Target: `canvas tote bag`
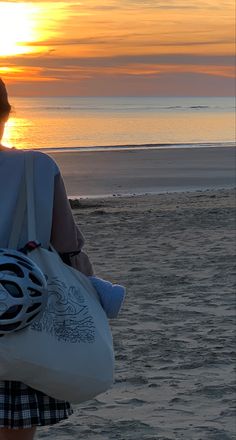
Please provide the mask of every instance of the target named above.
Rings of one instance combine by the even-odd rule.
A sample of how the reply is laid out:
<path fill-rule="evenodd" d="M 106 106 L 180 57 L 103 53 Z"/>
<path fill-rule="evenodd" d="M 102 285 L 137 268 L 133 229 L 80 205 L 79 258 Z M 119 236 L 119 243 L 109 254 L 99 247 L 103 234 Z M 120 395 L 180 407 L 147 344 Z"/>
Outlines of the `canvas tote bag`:
<path fill-rule="evenodd" d="M 114 355 L 112 337 L 107 318 L 101 306 L 96 292 L 89 279 L 78 271 L 64 264 L 54 249 L 50 250 L 39 247 L 28 254 L 39 266 L 47 278 L 49 295 L 47 306 L 42 316 L 30 326 L 22 330 L 0 337 L 0 380 L 15 380 L 20 381 L 50 396 L 58 399 L 67 400 L 72 403 L 80 403 L 90 399 L 110 388 L 113 382 Z M 25 208 L 27 208 L 28 228 L 28 235 L 29 241 L 36 241 L 34 196 L 33 191 L 33 156 L 29 152 L 25 156 L 26 181 L 22 186 L 18 208 L 21 220 L 17 222 L 11 237 L 11 245 L 19 232 L 19 224 L 22 220 Z M 16 242 L 14 248 L 18 248 Z"/>

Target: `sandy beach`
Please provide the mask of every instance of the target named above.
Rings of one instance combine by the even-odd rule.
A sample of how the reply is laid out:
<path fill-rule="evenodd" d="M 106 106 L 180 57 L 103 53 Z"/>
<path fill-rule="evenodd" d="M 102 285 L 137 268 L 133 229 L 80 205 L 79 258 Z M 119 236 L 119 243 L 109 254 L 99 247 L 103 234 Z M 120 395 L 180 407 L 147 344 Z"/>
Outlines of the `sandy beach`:
<path fill-rule="evenodd" d="M 235 312 L 233 308 L 235 277 L 234 255 L 235 251 L 235 195 L 233 190 L 221 189 L 127 197 L 114 197 L 82 200 L 80 208 L 74 210 L 74 215 L 87 239 L 86 248 L 93 262 L 98 276 L 124 284 L 127 288 L 127 298 L 119 319 L 111 321 L 116 357 L 116 379 L 113 389 L 86 404 L 75 406 L 73 417 L 57 426 L 39 430 L 37 439 L 82 440 L 234 440 L 236 433 L 234 403 L 235 394 L 234 385 L 235 375 L 233 359 L 235 354 L 234 335 Z"/>

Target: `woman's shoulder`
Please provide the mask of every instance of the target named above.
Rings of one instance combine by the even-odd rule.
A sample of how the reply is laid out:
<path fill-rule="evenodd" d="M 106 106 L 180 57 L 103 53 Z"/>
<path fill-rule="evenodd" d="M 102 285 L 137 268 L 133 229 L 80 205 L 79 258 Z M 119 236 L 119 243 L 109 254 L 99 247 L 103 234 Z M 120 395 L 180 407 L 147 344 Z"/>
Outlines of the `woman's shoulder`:
<path fill-rule="evenodd" d="M 33 155 L 34 159 L 35 162 L 42 166 L 48 167 L 54 170 L 55 174 L 59 174 L 59 170 L 58 166 L 52 157 L 45 153 L 37 150 L 24 150 L 24 154 L 29 154 Z"/>
<path fill-rule="evenodd" d="M 56 175 L 60 173 L 58 166 L 51 156 L 47 154 L 37 150 L 22 150 L 13 148 L 9 149 L 4 148 L 4 152 L 2 149 L 1 151 L 7 160 L 8 159 L 14 159 L 12 160 L 18 162 L 18 158 L 22 160 L 25 155 L 29 155 L 29 154 L 33 155 L 35 164 L 39 167 L 44 169 L 44 171 L 49 170 Z"/>
<path fill-rule="evenodd" d="M 51 163 L 56 164 L 56 163 L 53 158 L 49 155 L 41 151 L 37 150 L 24 150 L 26 154 L 33 154 L 34 158 L 37 160 L 41 160 L 46 162 L 50 162 Z"/>

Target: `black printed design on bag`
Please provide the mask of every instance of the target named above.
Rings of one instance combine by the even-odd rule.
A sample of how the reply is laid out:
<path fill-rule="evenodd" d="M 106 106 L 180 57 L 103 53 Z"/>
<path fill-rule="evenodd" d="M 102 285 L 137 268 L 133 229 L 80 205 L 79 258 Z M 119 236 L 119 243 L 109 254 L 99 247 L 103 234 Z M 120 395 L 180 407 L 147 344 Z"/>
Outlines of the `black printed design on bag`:
<path fill-rule="evenodd" d="M 47 306 L 40 320 L 36 321 L 31 325 L 31 329 L 41 332 L 45 332 L 55 337 L 60 341 L 75 343 L 79 342 L 84 343 L 93 343 L 95 340 L 95 327 L 93 319 L 89 312 L 87 305 L 84 298 L 79 289 L 74 286 L 68 287 L 61 280 L 54 276 L 48 283 L 49 297 Z"/>

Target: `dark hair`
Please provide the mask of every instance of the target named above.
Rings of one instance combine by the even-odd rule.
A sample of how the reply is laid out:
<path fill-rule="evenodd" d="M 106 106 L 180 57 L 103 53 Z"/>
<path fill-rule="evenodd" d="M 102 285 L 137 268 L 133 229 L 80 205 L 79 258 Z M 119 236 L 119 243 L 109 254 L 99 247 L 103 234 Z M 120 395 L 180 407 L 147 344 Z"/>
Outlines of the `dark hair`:
<path fill-rule="evenodd" d="M 6 121 L 8 117 L 11 110 L 11 106 L 8 101 L 8 97 L 6 88 L 4 82 L 3 82 L 0 77 L 0 122 L 2 121 Z"/>

